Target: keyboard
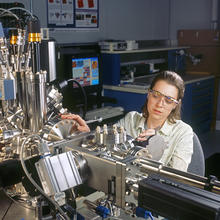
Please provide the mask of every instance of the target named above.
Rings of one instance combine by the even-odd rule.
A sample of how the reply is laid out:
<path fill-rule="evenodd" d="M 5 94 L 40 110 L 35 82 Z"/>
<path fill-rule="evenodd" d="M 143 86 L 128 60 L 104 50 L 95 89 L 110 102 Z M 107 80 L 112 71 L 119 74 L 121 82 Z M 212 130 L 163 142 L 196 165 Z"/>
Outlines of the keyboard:
<path fill-rule="evenodd" d="M 122 107 L 118 107 L 106 106 L 101 108 L 100 108 L 89 111 L 86 114 L 86 120 L 91 120 L 96 119 L 100 117 L 104 120 L 107 119 L 108 119 L 119 116 L 123 116 L 124 112 L 124 108 Z"/>

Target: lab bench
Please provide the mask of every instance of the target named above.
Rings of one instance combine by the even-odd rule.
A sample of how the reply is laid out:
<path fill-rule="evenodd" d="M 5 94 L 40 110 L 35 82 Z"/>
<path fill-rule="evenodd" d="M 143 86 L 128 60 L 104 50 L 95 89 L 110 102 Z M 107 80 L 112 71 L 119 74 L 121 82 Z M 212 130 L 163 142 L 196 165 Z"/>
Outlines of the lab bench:
<path fill-rule="evenodd" d="M 183 101 L 182 114 L 182 118 L 185 122 L 189 123 L 198 134 L 210 131 L 211 127 L 212 121 L 215 117 L 213 116 L 214 106 L 214 88 L 215 80 L 214 76 L 210 76 L 208 77 L 201 77 L 196 80 L 195 79 L 190 82 L 186 84 L 186 88 L 184 97 Z"/>
<path fill-rule="evenodd" d="M 181 113 L 183 121 L 191 125 L 196 133 L 203 133 L 208 131 L 211 129 L 211 125 L 213 118 L 214 86 L 214 82 L 215 78 L 213 75 L 199 74 L 186 74 L 182 76 L 184 80 L 186 88 L 184 98 L 182 102 L 182 111 Z M 145 86 L 133 85 L 124 85 L 120 86 L 110 85 L 104 85 L 104 95 L 117 99 L 117 103 L 112 106 L 122 106 L 126 112 L 132 111 L 136 111 L 140 112 L 145 102 L 147 89 L 149 87 L 153 77 L 147 77 L 139 80 L 143 82 L 146 82 Z"/>
<path fill-rule="evenodd" d="M 119 85 L 121 81 L 123 73 L 127 73 L 126 74 L 130 71 L 134 72 L 134 77 L 141 76 L 148 74 L 154 73 L 156 71 L 160 71 L 169 69 L 174 71 L 183 73 L 185 70 L 185 56 L 181 55 L 181 52 L 188 48 L 183 46 L 179 47 L 164 46 L 152 47 L 151 47 L 134 50 L 112 51 L 101 51 L 101 63 L 103 74 L 103 84 L 108 85 Z M 135 70 L 133 69 L 135 66 Z"/>

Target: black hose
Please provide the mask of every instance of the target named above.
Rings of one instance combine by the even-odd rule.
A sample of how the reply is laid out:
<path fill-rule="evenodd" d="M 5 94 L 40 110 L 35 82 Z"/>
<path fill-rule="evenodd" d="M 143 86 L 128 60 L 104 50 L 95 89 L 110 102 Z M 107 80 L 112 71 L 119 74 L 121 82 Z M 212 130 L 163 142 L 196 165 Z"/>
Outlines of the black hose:
<path fill-rule="evenodd" d="M 84 104 L 83 117 L 82 115 L 83 119 L 85 119 L 87 111 L 87 96 L 85 90 L 80 84 L 79 82 L 73 79 L 69 79 L 68 82 L 73 82 L 77 84 L 81 91 L 84 97 Z"/>

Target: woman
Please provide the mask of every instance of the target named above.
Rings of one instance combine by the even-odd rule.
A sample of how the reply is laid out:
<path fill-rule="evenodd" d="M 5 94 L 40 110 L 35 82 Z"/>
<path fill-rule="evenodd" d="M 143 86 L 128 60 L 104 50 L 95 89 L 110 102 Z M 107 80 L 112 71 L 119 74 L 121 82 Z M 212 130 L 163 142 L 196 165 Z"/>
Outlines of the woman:
<path fill-rule="evenodd" d="M 184 95 L 184 91 L 185 87 L 182 78 L 174 72 L 168 71 L 164 71 L 155 77 L 148 91 L 148 95 L 143 109 L 143 113 L 134 112 L 129 112 L 123 119 L 119 121 L 119 124 L 125 127 L 127 134 L 141 141 L 145 140 L 147 136 L 154 134 L 156 129 L 158 135 L 162 136 L 168 144 L 168 148 L 164 152 L 160 161 L 166 165 L 183 171 L 187 171 L 188 166 L 191 161 L 193 150 L 193 131 L 191 127 L 182 121 L 180 119 L 181 102 Z"/>
<path fill-rule="evenodd" d="M 143 113 L 139 113 L 134 111 L 130 112 L 122 119 L 117 123 L 126 129 L 127 134 L 140 141 L 144 141 L 149 136 L 153 134 L 157 131 L 157 135 L 163 136 L 164 141 L 168 143 L 168 148 L 164 150 L 164 152 L 160 161 L 166 165 L 183 171 L 187 171 L 188 166 L 191 161 L 193 150 L 193 131 L 191 127 L 182 121 L 180 119 L 181 102 L 184 95 L 184 83 L 181 77 L 174 72 L 168 71 L 164 71 L 155 77 L 148 91 L 148 95 L 143 109 Z M 83 120 L 79 116 L 73 115 L 65 115 L 61 117 L 64 118 L 73 119 L 78 121 L 80 131 L 89 131 L 89 128 Z"/>

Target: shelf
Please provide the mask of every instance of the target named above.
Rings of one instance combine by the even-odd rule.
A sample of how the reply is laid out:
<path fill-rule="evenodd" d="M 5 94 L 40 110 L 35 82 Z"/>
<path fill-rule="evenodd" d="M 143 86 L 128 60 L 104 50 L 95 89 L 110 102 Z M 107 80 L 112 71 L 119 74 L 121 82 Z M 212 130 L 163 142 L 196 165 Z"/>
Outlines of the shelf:
<path fill-rule="evenodd" d="M 180 46 L 172 47 L 168 46 L 170 47 L 151 47 L 142 49 L 132 50 L 115 51 L 101 51 L 101 53 L 106 54 L 119 54 L 134 53 L 142 53 L 147 52 L 162 51 L 174 50 L 181 49 L 186 49 L 191 47 L 185 46 Z"/>
<path fill-rule="evenodd" d="M 136 65 L 141 64 L 151 64 L 149 63 L 154 64 L 158 64 L 167 62 L 166 61 L 166 59 L 162 58 L 160 59 L 155 59 L 141 60 L 137 61 L 125 62 L 121 62 L 120 66 Z"/>

